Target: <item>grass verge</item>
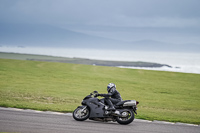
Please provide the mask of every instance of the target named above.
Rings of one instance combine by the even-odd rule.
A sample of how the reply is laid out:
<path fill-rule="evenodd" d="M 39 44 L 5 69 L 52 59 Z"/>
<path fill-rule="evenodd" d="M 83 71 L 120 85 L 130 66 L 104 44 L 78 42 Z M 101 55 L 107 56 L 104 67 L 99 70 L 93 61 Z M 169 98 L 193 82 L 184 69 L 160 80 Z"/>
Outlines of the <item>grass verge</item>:
<path fill-rule="evenodd" d="M 199 105 L 200 97 L 200 74 L 195 74 L 153 71 L 143 70 L 127 69 L 112 67 L 95 66 L 75 64 L 29 61 L 5 59 L 0 59 L 0 106 L 6 107 L 25 108 L 40 110 L 46 110 L 64 112 L 72 112 L 81 103 L 82 99 L 92 91 L 96 90 L 102 93 L 106 93 L 106 87 L 109 82 L 114 82 L 116 85 L 124 100 L 133 99 L 140 101 L 138 108 L 138 114 L 136 118 L 151 120 L 163 120 L 173 122 L 184 122 L 196 124 L 200 124 L 200 103 Z"/>

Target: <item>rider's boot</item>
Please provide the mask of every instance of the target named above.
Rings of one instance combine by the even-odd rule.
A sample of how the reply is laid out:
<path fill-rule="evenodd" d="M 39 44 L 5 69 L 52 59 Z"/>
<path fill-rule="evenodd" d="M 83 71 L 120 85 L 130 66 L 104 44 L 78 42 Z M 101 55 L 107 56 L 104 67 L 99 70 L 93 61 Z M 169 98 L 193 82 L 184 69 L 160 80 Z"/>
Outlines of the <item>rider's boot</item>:
<path fill-rule="evenodd" d="M 114 106 L 109 107 L 107 110 L 110 111 L 115 111 L 115 110 Z"/>

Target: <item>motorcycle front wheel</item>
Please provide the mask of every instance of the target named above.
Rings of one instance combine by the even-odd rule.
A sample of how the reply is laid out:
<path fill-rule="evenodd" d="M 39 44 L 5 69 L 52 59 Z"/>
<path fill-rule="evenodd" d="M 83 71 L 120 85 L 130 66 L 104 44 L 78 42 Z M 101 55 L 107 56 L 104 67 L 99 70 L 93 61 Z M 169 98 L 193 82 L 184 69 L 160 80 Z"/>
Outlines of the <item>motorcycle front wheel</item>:
<path fill-rule="evenodd" d="M 134 119 L 135 115 L 134 117 L 134 114 L 132 110 L 123 110 L 125 111 L 121 112 L 121 116 L 116 117 L 117 122 L 120 124 L 126 125 L 131 123 Z"/>
<path fill-rule="evenodd" d="M 88 108 L 86 108 L 83 110 L 84 109 L 79 107 L 75 109 L 73 113 L 73 118 L 78 121 L 83 121 L 87 119 L 88 119 L 89 115 L 89 111 Z"/>

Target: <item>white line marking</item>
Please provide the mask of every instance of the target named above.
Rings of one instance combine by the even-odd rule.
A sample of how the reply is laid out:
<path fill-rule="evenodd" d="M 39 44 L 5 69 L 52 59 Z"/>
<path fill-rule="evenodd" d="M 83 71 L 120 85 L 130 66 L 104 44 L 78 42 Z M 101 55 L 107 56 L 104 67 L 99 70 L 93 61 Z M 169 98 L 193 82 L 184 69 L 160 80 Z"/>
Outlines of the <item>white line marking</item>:
<path fill-rule="evenodd" d="M 152 121 L 140 119 L 134 119 L 134 121 L 139 122 L 152 122 Z"/>
<path fill-rule="evenodd" d="M 166 124 L 176 124 L 172 122 L 162 121 L 154 120 L 153 123 L 157 123 Z"/>

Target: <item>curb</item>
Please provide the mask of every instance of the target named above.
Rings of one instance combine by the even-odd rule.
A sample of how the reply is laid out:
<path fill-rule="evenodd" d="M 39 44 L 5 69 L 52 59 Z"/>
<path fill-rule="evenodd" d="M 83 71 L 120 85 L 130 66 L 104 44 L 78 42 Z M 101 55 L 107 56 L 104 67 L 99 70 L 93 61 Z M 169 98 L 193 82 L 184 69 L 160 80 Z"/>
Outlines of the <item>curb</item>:
<path fill-rule="evenodd" d="M 0 106 L 0 110 L 15 111 L 22 111 L 26 112 L 39 113 L 51 114 L 58 115 L 72 116 L 72 113 L 63 113 L 59 112 L 47 111 L 42 111 L 27 109 L 9 108 L 1 107 Z M 200 125 L 185 123 L 176 122 L 176 123 L 164 121 L 152 120 L 154 121 L 139 119 L 134 119 L 135 123 L 136 122 L 153 123 L 164 124 L 173 125 L 178 125 L 185 126 L 200 127 Z"/>

